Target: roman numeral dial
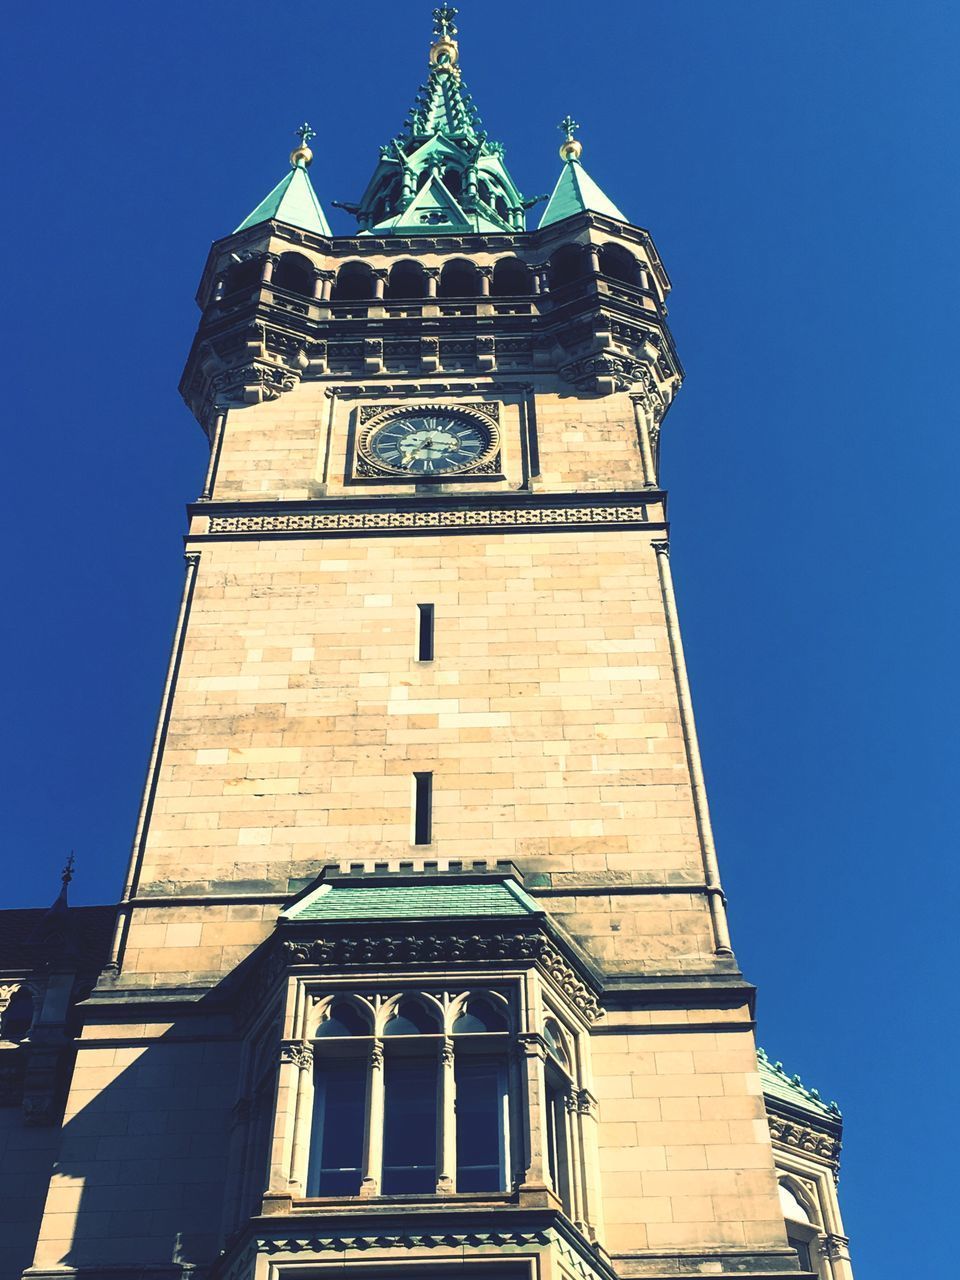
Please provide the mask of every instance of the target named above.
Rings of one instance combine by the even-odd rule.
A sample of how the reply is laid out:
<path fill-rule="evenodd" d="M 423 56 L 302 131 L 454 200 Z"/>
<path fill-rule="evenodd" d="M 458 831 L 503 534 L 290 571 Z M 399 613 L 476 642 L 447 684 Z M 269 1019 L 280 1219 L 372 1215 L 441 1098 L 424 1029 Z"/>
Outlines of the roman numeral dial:
<path fill-rule="evenodd" d="M 495 446 L 494 432 L 480 417 L 451 410 L 433 413 L 415 412 L 394 414 L 372 428 L 360 444 L 361 453 L 380 470 L 418 478 L 445 475 L 469 470 L 488 457 Z"/>

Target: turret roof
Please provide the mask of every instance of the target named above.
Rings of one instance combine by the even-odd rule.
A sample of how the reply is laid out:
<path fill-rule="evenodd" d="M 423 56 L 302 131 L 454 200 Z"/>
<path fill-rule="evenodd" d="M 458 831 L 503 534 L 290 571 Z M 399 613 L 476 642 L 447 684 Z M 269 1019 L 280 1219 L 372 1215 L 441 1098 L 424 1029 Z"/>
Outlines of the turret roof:
<path fill-rule="evenodd" d="M 578 158 L 571 157 L 565 160 L 563 169 L 539 225 L 543 228 L 589 210 L 627 223 L 627 217 L 606 195 L 586 171 Z"/>
<path fill-rule="evenodd" d="M 789 1077 L 781 1062 L 772 1062 L 764 1050 L 760 1047 L 757 1052 L 760 1078 L 765 1096 L 783 1102 L 817 1117 L 839 1121 L 842 1115 L 836 1102 L 825 1103 L 816 1089 L 808 1089 L 797 1074 Z"/>
<path fill-rule="evenodd" d="M 303 230 L 326 236 L 332 233 L 323 209 L 311 183 L 307 170 L 313 156 L 307 144 L 314 133 L 305 123 L 299 128 L 300 145 L 291 155 L 291 170 L 244 220 L 235 230 L 238 232 L 271 220 L 280 221 Z"/>

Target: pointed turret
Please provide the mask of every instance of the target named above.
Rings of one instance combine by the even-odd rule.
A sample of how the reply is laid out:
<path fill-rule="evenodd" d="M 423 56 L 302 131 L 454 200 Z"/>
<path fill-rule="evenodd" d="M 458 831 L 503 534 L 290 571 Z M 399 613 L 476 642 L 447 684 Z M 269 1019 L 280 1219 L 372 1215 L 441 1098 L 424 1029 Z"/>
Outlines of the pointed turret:
<path fill-rule="evenodd" d="M 381 235 L 523 231 L 525 210 L 533 202 L 524 200 L 506 168 L 502 144 L 489 141 L 460 71 L 455 8 L 445 5 L 434 11 L 434 37 L 429 56 L 430 71 L 400 134 L 381 151 L 380 162 L 358 206 L 342 206 L 356 214 L 364 232 Z"/>
<path fill-rule="evenodd" d="M 325 214 L 309 178 L 307 170 L 314 156 L 308 144 L 316 134 L 306 122 L 296 131 L 301 143 L 290 155 L 291 170 L 237 228 L 238 232 L 271 220 L 279 221 L 307 231 L 329 237 L 332 233 Z"/>
<path fill-rule="evenodd" d="M 559 152 L 564 162 L 564 167 L 539 225 L 541 229 L 583 212 L 595 212 L 623 222 L 629 221 L 626 216 L 605 194 L 584 169 L 580 160 L 583 148 L 574 133 L 581 127 L 569 114 L 559 127 L 565 132 L 566 138 Z"/>

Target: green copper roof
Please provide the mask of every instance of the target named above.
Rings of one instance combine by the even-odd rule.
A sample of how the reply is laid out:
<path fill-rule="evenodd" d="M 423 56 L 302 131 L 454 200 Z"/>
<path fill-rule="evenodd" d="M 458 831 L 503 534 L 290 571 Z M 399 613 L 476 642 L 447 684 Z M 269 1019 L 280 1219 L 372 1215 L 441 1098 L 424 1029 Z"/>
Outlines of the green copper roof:
<path fill-rule="evenodd" d="M 524 230 L 524 212 L 533 202 L 524 200 L 505 166 L 503 146 L 488 139 L 460 72 L 455 8 L 445 5 L 434 11 L 434 39 L 430 52 L 430 71 L 398 136 L 381 150 L 379 163 L 359 204 L 342 206 L 358 216 L 362 233 L 412 235 L 455 231 L 515 232 Z"/>
<path fill-rule="evenodd" d="M 543 228 L 585 211 L 596 212 L 623 222 L 629 221 L 626 216 L 604 193 L 587 173 L 578 159 L 570 158 L 564 162 L 564 167 L 539 225 Z"/>
<path fill-rule="evenodd" d="M 299 921 L 354 921 L 401 919 L 429 919 L 519 917 L 539 912 L 539 908 L 513 880 L 487 880 L 479 883 L 341 885 L 325 883 L 283 912 L 280 918 Z"/>
<path fill-rule="evenodd" d="M 301 159 L 256 208 L 235 230 L 241 231 L 271 220 L 280 221 L 307 231 L 326 236 L 332 234 L 322 207 L 313 188 L 304 163 Z"/>
<path fill-rule="evenodd" d="M 836 1102 L 825 1103 L 816 1089 L 808 1089 L 802 1083 L 799 1076 L 788 1076 L 781 1062 L 773 1063 L 763 1049 L 758 1048 L 758 1065 L 764 1094 L 774 1099 L 782 1101 L 816 1116 L 827 1117 L 837 1122 L 842 1115 Z"/>

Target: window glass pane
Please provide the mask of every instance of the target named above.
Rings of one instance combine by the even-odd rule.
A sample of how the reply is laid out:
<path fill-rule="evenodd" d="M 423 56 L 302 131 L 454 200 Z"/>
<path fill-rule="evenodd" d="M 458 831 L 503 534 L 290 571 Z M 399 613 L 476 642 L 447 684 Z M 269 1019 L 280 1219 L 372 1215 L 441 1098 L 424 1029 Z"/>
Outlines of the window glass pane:
<path fill-rule="evenodd" d="M 359 1059 L 331 1062 L 318 1062 L 316 1073 L 316 1106 L 307 1194 L 338 1196 L 357 1195 L 360 1191 L 363 1143 L 365 1100 L 365 1064 Z"/>
<path fill-rule="evenodd" d="M 438 1068 L 437 1059 L 396 1058 L 388 1056 L 385 1065 L 385 1106 L 382 1191 L 385 1195 L 424 1193 L 433 1194 L 436 1190 Z"/>
<path fill-rule="evenodd" d="M 546 1126 L 548 1171 L 553 1187 L 560 1195 L 557 1120 L 558 1108 L 560 1104 L 559 1094 L 555 1087 L 548 1083 L 546 1090 Z"/>
<path fill-rule="evenodd" d="M 505 1177 L 504 1136 L 505 1072 L 501 1063 L 480 1059 L 458 1057 L 455 1068 L 456 1082 L 456 1140 L 457 1162 L 456 1188 L 458 1192 L 503 1191 Z"/>
<path fill-rule="evenodd" d="M 505 1015 L 489 1001 L 482 998 L 470 1000 L 454 1022 L 453 1031 L 458 1034 L 490 1032 L 502 1032 L 508 1030 Z"/>
<path fill-rule="evenodd" d="M 813 1270 L 810 1246 L 808 1242 L 793 1238 L 788 1238 L 788 1245 L 796 1250 L 798 1254 L 801 1269 L 809 1271 Z"/>
<path fill-rule="evenodd" d="M 359 1035 L 370 1035 L 372 1029 L 368 1021 L 358 1009 L 346 1002 L 339 1002 L 332 1007 L 328 1015 L 320 1024 L 316 1032 L 317 1038 Z"/>
<path fill-rule="evenodd" d="M 439 1032 L 439 1022 L 435 1016 L 417 1001 L 403 1001 L 386 1022 L 383 1034 L 387 1036 L 430 1034 Z"/>

